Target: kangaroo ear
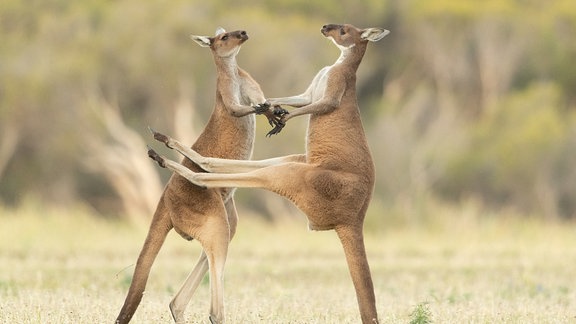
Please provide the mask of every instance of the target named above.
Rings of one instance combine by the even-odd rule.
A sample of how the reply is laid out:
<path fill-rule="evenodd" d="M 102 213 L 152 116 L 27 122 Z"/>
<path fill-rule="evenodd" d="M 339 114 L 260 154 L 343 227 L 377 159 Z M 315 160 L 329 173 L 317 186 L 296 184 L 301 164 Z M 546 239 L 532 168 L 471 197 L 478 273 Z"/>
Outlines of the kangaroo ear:
<path fill-rule="evenodd" d="M 361 37 L 362 39 L 374 42 L 378 41 L 390 33 L 390 31 L 382 28 L 367 28 L 362 32 Z"/>
<path fill-rule="evenodd" d="M 202 47 L 210 47 L 212 40 L 211 38 L 207 36 L 203 36 L 191 35 L 192 40 L 193 40 Z"/>
<path fill-rule="evenodd" d="M 224 33 L 227 31 L 222 27 L 218 27 L 215 32 L 215 36 L 216 36 L 222 33 Z"/>

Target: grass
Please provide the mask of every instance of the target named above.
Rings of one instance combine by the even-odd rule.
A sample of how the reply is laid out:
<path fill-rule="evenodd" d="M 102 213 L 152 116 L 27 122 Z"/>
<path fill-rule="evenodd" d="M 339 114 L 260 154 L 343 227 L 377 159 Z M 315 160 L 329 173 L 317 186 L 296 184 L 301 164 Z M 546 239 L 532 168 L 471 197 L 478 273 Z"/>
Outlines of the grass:
<path fill-rule="evenodd" d="M 493 218 L 472 223 L 451 222 L 431 227 L 401 226 L 369 231 L 366 240 L 375 287 L 381 323 L 576 323 L 576 224 L 552 224 L 535 221 L 499 220 Z M 113 323 L 129 286 L 134 264 L 147 229 L 129 226 L 125 223 L 96 218 L 81 208 L 53 210 L 33 206 L 15 211 L 0 209 L 0 323 Z M 354 292 L 339 243 L 333 232 L 308 232 L 304 220 L 272 225 L 245 216 L 241 221 L 237 236 L 231 246 L 227 262 L 225 288 L 226 318 L 229 323 L 358 323 L 359 319 Z M 146 294 L 134 318 L 134 323 L 171 323 L 167 305 L 194 264 L 201 250 L 197 242 L 186 242 L 173 232 L 169 237 L 152 270 Z M 191 302 L 187 314 L 189 323 L 208 323 L 208 283 L 204 281 Z"/>
<path fill-rule="evenodd" d="M 410 324 L 429 324 L 433 322 L 431 318 L 431 313 L 428 306 L 428 303 L 419 303 L 411 314 L 411 319 L 409 323 Z"/>

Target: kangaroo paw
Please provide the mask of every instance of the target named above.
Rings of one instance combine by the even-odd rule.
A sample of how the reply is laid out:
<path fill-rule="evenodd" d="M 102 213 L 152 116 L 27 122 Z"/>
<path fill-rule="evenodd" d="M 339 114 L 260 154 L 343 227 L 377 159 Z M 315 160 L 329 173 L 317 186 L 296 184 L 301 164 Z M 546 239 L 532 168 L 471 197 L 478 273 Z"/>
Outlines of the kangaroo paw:
<path fill-rule="evenodd" d="M 279 121 L 273 129 L 267 133 L 266 137 L 270 137 L 273 135 L 275 135 L 281 132 L 282 129 L 284 128 L 285 124 L 283 121 Z"/>
<path fill-rule="evenodd" d="M 288 111 L 280 106 L 281 105 L 276 105 L 273 107 L 273 111 L 274 115 L 282 117 L 285 115 L 289 114 L 289 111 Z"/>
<path fill-rule="evenodd" d="M 263 103 L 252 106 L 256 114 L 262 114 L 268 111 L 270 106 L 270 103 L 266 102 L 264 103 Z"/>

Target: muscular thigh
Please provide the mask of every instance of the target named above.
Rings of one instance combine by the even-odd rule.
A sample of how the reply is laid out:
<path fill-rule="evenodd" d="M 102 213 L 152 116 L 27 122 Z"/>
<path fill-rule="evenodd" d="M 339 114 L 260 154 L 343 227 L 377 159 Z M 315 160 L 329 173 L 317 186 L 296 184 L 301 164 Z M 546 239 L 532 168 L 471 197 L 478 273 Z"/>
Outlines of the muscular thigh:
<path fill-rule="evenodd" d="M 226 227 L 228 223 L 227 214 L 221 192 L 217 189 L 201 189 L 199 188 L 183 196 L 179 195 L 171 195 L 167 204 L 170 211 L 170 215 L 175 231 L 188 240 L 195 239 L 200 240 L 204 236 L 208 226 L 215 223 L 220 223 Z"/>
<path fill-rule="evenodd" d="M 272 180 L 272 186 L 273 191 L 289 199 L 301 210 L 305 213 L 309 220 L 310 227 L 314 229 L 331 229 L 335 226 L 347 221 L 347 218 L 356 217 L 363 205 L 370 190 L 367 185 L 363 184 L 362 178 L 358 175 L 349 173 L 344 173 L 332 170 L 323 169 L 317 166 L 301 163 L 291 163 L 275 169 L 276 178 Z"/>

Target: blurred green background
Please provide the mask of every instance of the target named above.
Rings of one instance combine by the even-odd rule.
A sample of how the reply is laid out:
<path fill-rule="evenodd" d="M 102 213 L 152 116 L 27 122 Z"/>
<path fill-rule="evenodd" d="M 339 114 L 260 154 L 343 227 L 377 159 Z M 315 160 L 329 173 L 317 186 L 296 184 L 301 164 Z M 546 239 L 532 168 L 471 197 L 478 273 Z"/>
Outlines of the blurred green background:
<path fill-rule="evenodd" d="M 385 27 L 392 34 L 370 46 L 358 73 L 357 87 L 363 119 L 377 168 L 376 192 L 368 216 L 368 225 L 413 223 L 426 224 L 448 211 L 476 209 L 485 217 L 504 215 L 557 220 L 576 218 L 576 37 L 576 3 L 572 0 L 458 0 L 397 0 L 287 1 L 198 1 L 4 0 L 0 2 L 0 206 L 16 208 L 31 201 L 48 206 L 83 206 L 104 217 L 149 220 L 169 173 L 156 167 L 146 156 L 146 142 L 160 149 L 147 132 L 148 125 L 191 144 L 200 132 L 214 106 L 215 70 L 210 52 L 190 41 L 189 34 L 212 35 L 217 27 L 246 30 L 251 37 L 238 56 L 239 64 L 259 82 L 268 98 L 301 94 L 319 69 L 334 62 L 340 52 L 318 32 L 325 23 L 351 23 L 359 27 Z M 265 139 L 269 126 L 259 117 L 255 154 L 256 159 L 303 152 L 307 118 L 292 119 L 280 135 Z M 237 202 L 246 213 L 273 220 L 299 214 L 287 201 L 263 190 L 238 190 Z"/>

